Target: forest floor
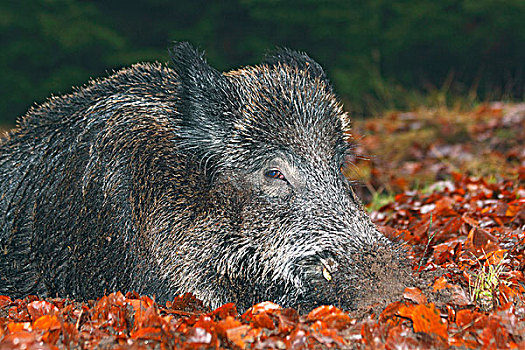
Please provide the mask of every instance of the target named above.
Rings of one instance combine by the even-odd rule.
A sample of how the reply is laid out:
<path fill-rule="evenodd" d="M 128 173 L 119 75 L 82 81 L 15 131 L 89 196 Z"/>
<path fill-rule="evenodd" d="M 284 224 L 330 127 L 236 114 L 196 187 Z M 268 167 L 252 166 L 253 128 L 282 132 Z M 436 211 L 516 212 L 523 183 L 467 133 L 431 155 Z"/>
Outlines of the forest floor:
<path fill-rule="evenodd" d="M 385 235 L 403 244 L 414 275 L 432 275 L 426 285 L 410 287 L 400 293 L 400 298 L 378 308 L 374 305 L 360 314 L 350 314 L 331 306 L 321 306 L 304 315 L 269 302 L 259 303 L 240 315 L 234 304 L 227 304 L 215 310 L 210 310 L 188 293 L 164 305 L 158 304 L 148 296 L 114 293 L 87 304 L 60 298 L 41 300 L 36 297 L 15 300 L 0 295 L 0 349 L 111 348 L 247 348 L 300 349 L 304 348 L 443 349 L 451 347 L 492 349 L 525 348 L 525 109 L 525 104 L 482 104 L 473 111 L 430 110 L 424 109 L 408 112 L 392 112 L 378 118 L 354 121 L 352 136 L 356 140 L 355 155 L 345 174 L 356 182 L 356 189 L 367 202 L 371 217 Z"/>

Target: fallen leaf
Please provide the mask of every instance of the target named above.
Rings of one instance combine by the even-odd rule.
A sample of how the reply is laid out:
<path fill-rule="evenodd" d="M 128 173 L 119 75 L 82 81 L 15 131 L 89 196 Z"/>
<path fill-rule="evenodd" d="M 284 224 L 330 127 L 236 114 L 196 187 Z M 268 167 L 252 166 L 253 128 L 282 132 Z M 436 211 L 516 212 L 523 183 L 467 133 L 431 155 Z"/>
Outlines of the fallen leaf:
<path fill-rule="evenodd" d="M 404 292 L 403 295 L 404 298 L 418 304 L 426 304 L 428 301 L 426 296 L 422 293 L 421 289 L 420 289 L 416 287 L 406 287 Z"/>
<path fill-rule="evenodd" d="M 433 289 L 434 291 L 438 291 L 443 289 L 451 287 L 451 286 L 447 281 L 446 277 L 444 276 L 439 277 L 441 278 L 436 279 L 433 285 Z"/>
<path fill-rule="evenodd" d="M 38 301 L 34 301 L 30 303 L 26 306 L 28 311 L 31 316 L 32 320 L 35 320 L 41 317 L 41 316 L 50 314 L 58 312 L 58 308 L 54 305 L 51 303 L 44 300 L 40 300 Z"/>
<path fill-rule="evenodd" d="M 447 338 L 447 325 L 442 320 L 438 311 L 433 303 L 428 304 L 421 304 L 413 306 L 401 306 L 398 312 L 400 316 L 410 318 L 413 323 L 413 327 L 415 332 L 433 333 L 445 339 Z"/>
<path fill-rule="evenodd" d="M 251 327 L 247 325 L 243 325 L 238 327 L 232 328 L 227 330 L 226 333 L 228 340 L 235 344 L 237 346 L 241 348 L 246 348 L 246 342 L 251 343 L 253 342 L 254 338 L 248 334 L 248 333 L 251 328 Z"/>
<path fill-rule="evenodd" d="M 33 328 L 35 329 L 46 330 L 46 331 L 59 329 L 61 328 L 61 324 L 56 315 L 43 315 L 33 322 Z"/>

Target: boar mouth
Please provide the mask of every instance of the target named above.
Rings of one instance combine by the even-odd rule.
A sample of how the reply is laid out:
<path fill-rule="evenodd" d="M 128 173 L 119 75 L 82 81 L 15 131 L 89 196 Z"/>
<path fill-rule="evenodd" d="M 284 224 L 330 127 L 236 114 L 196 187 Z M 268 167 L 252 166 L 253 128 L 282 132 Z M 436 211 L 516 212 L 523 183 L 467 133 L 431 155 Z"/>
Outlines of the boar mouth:
<path fill-rule="evenodd" d="M 318 306 L 323 305 L 334 305 L 340 308 L 348 309 L 347 304 L 351 303 L 355 296 L 353 277 L 356 277 L 355 273 L 342 274 L 343 270 L 348 273 L 341 263 L 342 259 L 331 252 L 323 251 L 299 259 L 294 265 L 299 269 L 298 274 L 302 275 L 303 288 L 300 288 L 296 299 L 292 306 L 296 308 L 300 313 L 305 313 Z M 345 264 L 352 265 L 352 260 L 347 258 Z"/>
<path fill-rule="evenodd" d="M 384 307 L 394 301 L 402 299 L 402 293 L 406 287 L 416 285 L 403 252 L 393 244 L 386 245 L 381 243 L 376 243 L 344 254 L 326 250 L 312 252 L 308 255 L 291 259 L 279 269 L 280 273 L 263 275 L 258 279 L 237 280 L 233 281 L 227 278 L 220 279 L 220 283 L 233 296 L 232 301 L 236 301 L 239 311 L 245 310 L 256 303 L 264 301 L 272 301 L 284 307 L 294 307 L 299 313 L 304 314 L 321 305 L 333 305 L 354 315 L 359 317 L 370 311 L 372 305 L 376 310 Z"/>
<path fill-rule="evenodd" d="M 380 244 L 373 244 L 354 253 L 342 256 L 327 252 L 317 253 L 302 259 L 297 265 L 303 269 L 304 282 L 305 288 L 301 290 L 293 306 L 301 313 L 305 313 L 320 305 L 333 305 L 344 310 L 361 314 L 369 310 L 372 305 L 379 308 L 401 298 L 405 288 L 416 284 L 403 254 L 397 248 Z"/>
<path fill-rule="evenodd" d="M 303 279 L 307 284 L 316 283 L 325 283 L 332 282 L 340 264 L 338 263 L 338 259 L 335 258 L 335 254 L 326 251 L 322 251 L 300 258 L 297 263 L 292 264 L 297 267 L 299 275 L 303 275 Z"/>

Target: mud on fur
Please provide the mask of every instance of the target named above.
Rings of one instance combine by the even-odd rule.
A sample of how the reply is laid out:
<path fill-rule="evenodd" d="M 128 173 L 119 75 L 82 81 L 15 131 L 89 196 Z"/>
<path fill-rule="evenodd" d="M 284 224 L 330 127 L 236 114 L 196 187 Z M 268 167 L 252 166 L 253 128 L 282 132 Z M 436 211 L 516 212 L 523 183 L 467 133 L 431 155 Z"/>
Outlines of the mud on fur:
<path fill-rule="evenodd" d="M 89 299 L 117 290 L 155 295 L 158 300 L 167 300 L 180 293 L 192 292 L 212 308 L 233 301 L 242 310 L 263 299 L 304 310 L 323 304 L 332 304 L 351 311 L 368 298 L 367 293 L 381 294 L 383 280 L 394 279 L 401 290 L 408 277 L 396 248 L 376 230 L 340 170 L 350 147 L 345 135 L 350 123 L 321 66 L 304 53 L 283 49 L 268 57 L 259 65 L 222 73 L 209 66 L 201 53 L 186 43 L 177 43 L 171 51 L 172 65 L 138 64 L 80 88 L 69 95 L 53 98 L 29 111 L 0 143 L 0 293 L 19 298 L 31 294 Z M 384 256 L 389 256 L 381 267 L 363 256 Z"/>

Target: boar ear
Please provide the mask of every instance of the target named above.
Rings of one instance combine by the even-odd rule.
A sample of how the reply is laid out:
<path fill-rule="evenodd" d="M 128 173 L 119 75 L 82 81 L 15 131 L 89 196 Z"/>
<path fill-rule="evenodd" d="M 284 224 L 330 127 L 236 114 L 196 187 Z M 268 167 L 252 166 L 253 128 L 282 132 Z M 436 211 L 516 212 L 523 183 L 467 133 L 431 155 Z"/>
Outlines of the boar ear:
<path fill-rule="evenodd" d="M 199 155 L 221 152 L 224 145 L 224 141 L 232 123 L 231 116 L 236 99 L 234 90 L 230 83 L 219 71 L 208 65 L 202 52 L 198 51 L 186 42 L 175 43 L 170 51 L 170 55 L 180 82 L 178 112 L 181 119 L 181 126 L 180 133 L 184 140 L 187 147 Z"/>
<path fill-rule="evenodd" d="M 186 42 L 177 42 L 169 51 L 173 63 L 182 83 L 184 88 L 197 88 L 208 87 L 216 82 L 222 76 L 220 72 L 208 65 L 204 57 L 204 53 L 196 49 Z"/>
<path fill-rule="evenodd" d="M 188 42 L 178 42 L 170 50 L 170 55 L 180 81 L 181 99 L 187 102 L 191 102 L 193 108 L 199 109 L 207 106 L 209 103 L 214 104 L 224 100 L 224 94 L 227 94 L 229 90 L 229 82 L 219 71 L 208 65 L 204 57 L 204 53 L 194 48 Z"/>
<path fill-rule="evenodd" d="M 272 54 L 266 55 L 262 63 L 272 66 L 276 66 L 280 64 L 298 68 L 300 70 L 306 71 L 313 77 L 317 77 L 324 81 L 327 85 L 327 87 L 330 87 L 330 83 L 326 74 L 320 64 L 307 55 L 306 53 L 292 50 L 285 48 L 279 48 Z"/>

